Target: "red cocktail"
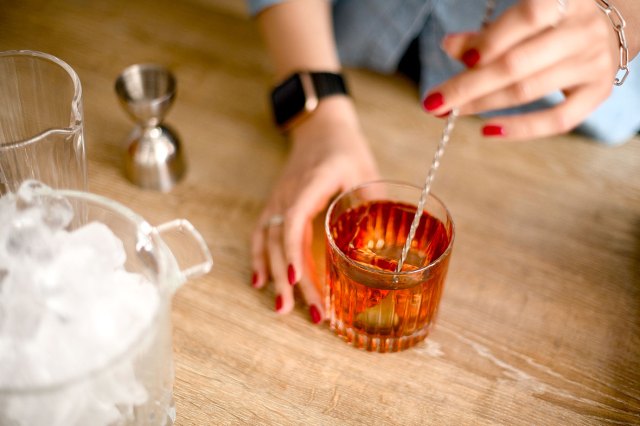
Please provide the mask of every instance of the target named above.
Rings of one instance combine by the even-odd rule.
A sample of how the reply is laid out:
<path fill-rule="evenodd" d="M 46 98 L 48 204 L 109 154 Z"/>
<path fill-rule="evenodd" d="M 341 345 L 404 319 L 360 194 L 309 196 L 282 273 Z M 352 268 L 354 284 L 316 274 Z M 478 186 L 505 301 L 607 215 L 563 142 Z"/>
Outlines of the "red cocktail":
<path fill-rule="evenodd" d="M 445 206 L 435 197 L 429 196 L 407 258 L 400 273 L 395 272 L 400 255 L 416 211 L 416 204 L 421 191 L 418 187 L 393 182 L 374 182 L 361 186 L 341 195 L 331 205 L 326 217 L 327 257 L 326 302 L 331 328 L 348 342 L 359 348 L 382 352 L 393 352 L 410 347 L 425 339 L 436 315 L 443 288 L 454 237 L 453 222 Z"/>

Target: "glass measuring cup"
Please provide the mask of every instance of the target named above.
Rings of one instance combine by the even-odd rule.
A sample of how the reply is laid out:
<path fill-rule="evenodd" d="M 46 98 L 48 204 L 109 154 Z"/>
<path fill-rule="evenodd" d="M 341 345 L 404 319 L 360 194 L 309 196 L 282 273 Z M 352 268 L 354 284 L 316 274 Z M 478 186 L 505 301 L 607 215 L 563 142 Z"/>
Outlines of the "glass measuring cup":
<path fill-rule="evenodd" d="M 62 365 L 78 368 L 65 370 L 67 375 L 51 378 L 57 374 L 32 374 L 40 379 L 36 385 L 17 381 L 12 385 L 0 385 L 0 424 L 25 425 L 170 425 L 175 421 L 176 415 L 173 397 L 174 372 L 172 358 L 172 340 L 170 315 L 171 299 L 176 290 L 189 279 L 207 273 L 212 265 L 211 255 L 204 240 L 188 221 L 179 219 L 154 227 L 126 207 L 109 199 L 85 192 L 69 190 L 50 190 L 37 193 L 45 205 L 68 203 L 76 214 L 66 230 L 71 231 L 77 230 L 92 222 L 98 222 L 107 226 L 121 242 L 126 256 L 124 267 L 128 273 L 140 274 L 151 287 L 158 301 L 147 325 L 140 328 L 127 345 L 102 362 L 89 365 L 83 362 L 83 355 L 70 348 L 56 348 L 66 350 Z M 18 379 L 25 377 L 30 372 L 20 371 Z"/>
<path fill-rule="evenodd" d="M 86 190 L 87 178 L 83 130 L 82 92 L 80 81 L 76 73 L 68 64 L 49 54 L 26 50 L 0 51 L 0 195 L 10 191 L 15 192 L 23 180 L 35 179 L 53 188 Z"/>

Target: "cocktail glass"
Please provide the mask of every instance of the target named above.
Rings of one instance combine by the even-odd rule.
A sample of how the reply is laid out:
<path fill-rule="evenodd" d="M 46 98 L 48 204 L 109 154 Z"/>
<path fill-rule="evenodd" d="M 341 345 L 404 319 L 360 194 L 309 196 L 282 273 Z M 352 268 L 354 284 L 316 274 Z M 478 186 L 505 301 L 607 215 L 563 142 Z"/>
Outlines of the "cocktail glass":
<path fill-rule="evenodd" d="M 355 347 L 378 352 L 394 352 L 410 348 L 426 338 L 434 322 L 443 290 L 454 239 L 454 223 L 445 205 L 433 195 L 429 195 L 407 259 L 400 273 L 395 271 L 414 216 L 421 191 L 419 187 L 397 182 L 378 181 L 361 185 L 338 196 L 331 204 L 326 215 L 325 226 L 327 245 L 326 307 L 332 330 Z"/>

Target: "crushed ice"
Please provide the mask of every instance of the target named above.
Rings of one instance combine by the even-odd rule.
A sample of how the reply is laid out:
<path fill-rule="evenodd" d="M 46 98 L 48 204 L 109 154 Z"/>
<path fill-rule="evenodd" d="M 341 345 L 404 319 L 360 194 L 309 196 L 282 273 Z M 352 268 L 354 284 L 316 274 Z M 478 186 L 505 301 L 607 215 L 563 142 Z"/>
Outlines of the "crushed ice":
<path fill-rule="evenodd" d="M 148 397 L 144 387 L 135 376 L 133 360 L 121 360 L 127 349 L 139 339 L 153 320 L 159 305 L 159 298 L 156 287 L 143 276 L 125 270 L 126 253 L 123 244 L 105 223 L 91 222 L 71 230 L 66 229 L 74 218 L 73 206 L 64 198 L 56 195 L 35 180 L 23 184 L 17 193 L 0 196 L 0 390 L 41 389 L 71 381 L 75 386 L 60 386 L 59 396 L 54 392 L 29 394 L 23 393 L 11 398 L 0 397 L 0 424 L 36 425 L 81 424 L 86 421 L 96 425 L 117 423 L 137 405 L 144 403 Z M 88 379 L 78 380 L 81 376 L 100 369 L 101 373 Z"/>

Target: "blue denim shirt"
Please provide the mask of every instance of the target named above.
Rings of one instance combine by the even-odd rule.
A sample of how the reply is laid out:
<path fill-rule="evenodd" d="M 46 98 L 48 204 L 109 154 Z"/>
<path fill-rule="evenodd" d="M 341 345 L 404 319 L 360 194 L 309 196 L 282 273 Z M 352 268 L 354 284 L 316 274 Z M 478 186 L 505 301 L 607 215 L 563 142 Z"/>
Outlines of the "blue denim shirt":
<path fill-rule="evenodd" d="M 387 74 L 394 73 L 401 58 L 413 38 L 419 37 L 421 68 L 420 91 L 423 97 L 433 87 L 463 70 L 462 64 L 451 58 L 441 49 L 440 44 L 444 36 L 449 33 L 478 30 L 485 12 L 485 2 L 465 0 L 333 0 L 334 31 L 340 58 L 345 66 L 363 67 Z M 628 65 L 631 71 L 623 86 L 615 86 L 609 98 L 590 114 L 576 130 L 607 144 L 620 144 L 634 136 L 640 129 L 640 59 L 636 58 Z M 529 111 L 562 101 L 562 93 L 553 93 L 541 100 L 521 107 L 485 114 L 491 115 Z M 284 0 L 247 0 L 250 12 L 253 16 L 261 10 Z M 517 0 L 498 0 L 494 17 L 499 15 L 507 8 L 514 4 Z"/>

